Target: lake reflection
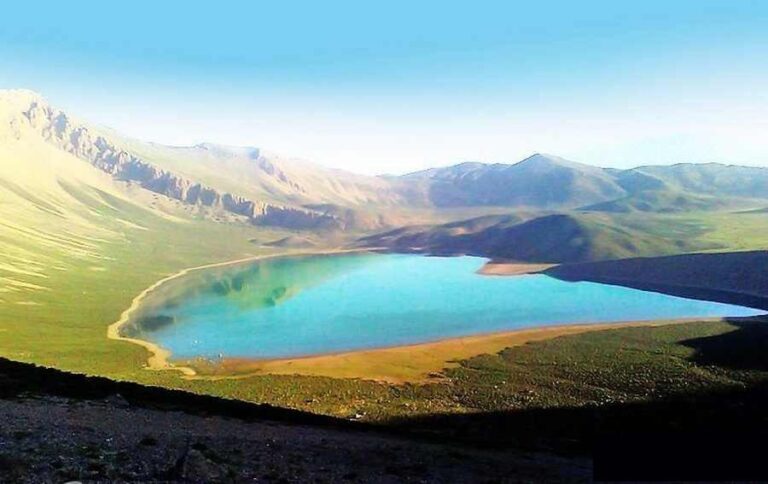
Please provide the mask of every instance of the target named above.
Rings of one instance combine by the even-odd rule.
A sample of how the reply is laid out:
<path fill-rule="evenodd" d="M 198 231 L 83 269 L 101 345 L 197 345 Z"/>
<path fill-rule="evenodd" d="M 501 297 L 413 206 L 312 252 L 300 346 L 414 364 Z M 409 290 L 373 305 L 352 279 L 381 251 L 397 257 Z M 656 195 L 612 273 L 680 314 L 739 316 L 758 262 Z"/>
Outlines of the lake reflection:
<path fill-rule="evenodd" d="M 622 287 L 585 282 L 566 282 L 542 274 L 513 277 L 491 277 L 475 274 L 485 261 L 475 257 L 426 257 L 418 255 L 357 253 L 353 254 L 275 258 L 244 265 L 198 271 L 168 282 L 149 294 L 122 334 L 152 341 L 170 350 L 175 358 L 206 357 L 279 358 L 419 343 L 460 336 L 550 325 L 703 317 L 757 315 L 762 311 L 732 305 L 687 299 Z"/>

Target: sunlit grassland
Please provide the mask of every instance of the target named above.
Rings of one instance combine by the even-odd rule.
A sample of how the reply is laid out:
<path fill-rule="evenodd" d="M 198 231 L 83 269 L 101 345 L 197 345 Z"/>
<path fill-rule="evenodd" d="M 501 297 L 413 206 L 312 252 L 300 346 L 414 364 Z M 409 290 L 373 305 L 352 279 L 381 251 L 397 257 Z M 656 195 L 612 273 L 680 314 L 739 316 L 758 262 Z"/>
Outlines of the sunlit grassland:
<path fill-rule="evenodd" d="M 745 250 L 768 249 L 768 213 L 715 213 L 700 217 L 701 221 L 706 230 L 702 236 L 702 240 L 721 246 L 729 250 Z"/>
<path fill-rule="evenodd" d="M 696 360 L 700 350 L 694 342 L 698 340 L 725 338 L 742 330 L 730 323 L 706 321 L 654 327 L 621 328 L 560 337 L 510 348 L 497 353 L 479 355 L 459 361 L 457 366 L 444 370 L 444 377 L 430 383 L 391 385 L 360 380 L 302 376 L 260 376 L 237 380 L 207 381 L 179 381 L 178 386 L 195 391 L 275 404 L 344 417 L 359 415 L 371 421 L 386 422 L 393 418 L 455 413 L 490 412 L 648 401 L 742 388 L 752 383 L 768 381 L 768 373 L 764 368 L 732 369 Z M 747 337 L 734 344 L 737 355 L 753 357 L 756 349 L 764 348 L 766 342 Z M 755 348 L 744 348 L 754 342 Z"/>
<path fill-rule="evenodd" d="M 191 218 L 185 221 L 171 221 L 137 206 L 110 199 L 107 205 L 88 202 L 91 211 L 119 211 L 120 217 L 141 229 L 118 222 L 109 222 L 120 237 L 98 241 L 99 258 L 68 258 L 66 253 L 45 252 L 35 241 L 14 240 L 17 247 L 43 252 L 65 265 L 67 270 L 47 270 L 44 278 L 15 274 L 18 280 L 39 282 L 46 289 L 0 292 L 0 356 L 85 373 L 285 406 L 342 416 L 359 414 L 376 421 L 398 416 L 566 405 L 650 398 L 701 388 L 741 384 L 738 375 L 706 368 L 689 360 L 695 350 L 680 342 L 696 337 L 726 333 L 735 329 L 727 323 L 705 323 L 656 328 L 630 328 L 559 338 L 468 359 L 443 372 L 445 376 L 430 383 L 397 385 L 346 378 L 266 375 L 224 380 L 185 380 L 175 373 L 143 370 L 147 355 L 142 347 L 106 339 L 106 327 L 115 321 L 136 295 L 157 280 L 188 267 L 269 253 L 250 239 L 270 241 L 286 234 L 237 223 L 217 223 Z M 742 250 L 767 247 L 768 219 L 764 214 L 690 214 L 659 217 L 623 217 L 625 223 L 655 231 L 676 230 L 718 250 Z M 395 357 L 381 364 L 396 367 L 406 361 Z"/>
<path fill-rule="evenodd" d="M 618 224 L 630 227 L 651 235 L 673 239 L 689 241 L 701 247 L 700 251 L 734 251 L 768 249 L 768 213 L 726 212 L 699 212 L 667 215 L 639 214 L 627 214 L 613 215 L 612 217 Z"/>
<path fill-rule="evenodd" d="M 46 290 L 29 291 L 5 294 L 0 312 L 0 353 L 9 357 L 78 371 L 124 375 L 133 372 L 146 357 L 143 350 L 133 346 L 105 340 L 106 325 L 115 321 L 140 291 L 157 280 L 187 267 L 266 253 L 248 242 L 247 231 L 235 226 L 212 226 L 206 222 L 152 228 L 150 237 L 141 233 L 118 244 L 106 244 L 102 247 L 110 258 L 100 260 L 97 267 L 90 261 L 74 264 L 65 271 L 53 271 L 43 280 Z"/>
<path fill-rule="evenodd" d="M 93 226 L 76 227 L 54 219 L 55 229 L 45 233 L 21 230 L 33 225 L 23 216 L 42 216 L 38 214 L 21 214 L 12 226 L 1 232 L 6 253 L 24 255 L 27 259 L 15 258 L 14 272 L 0 273 L 15 286 L 5 285 L 0 297 L 0 354 L 7 357 L 80 372 L 125 377 L 136 374 L 146 357 L 144 350 L 135 346 L 106 340 L 106 326 L 115 320 L 141 290 L 159 279 L 187 267 L 257 255 L 266 251 L 251 240 L 255 237 L 265 241 L 282 234 L 261 230 L 242 224 L 214 223 L 200 219 L 173 219 L 90 188 L 69 187 L 69 195 L 81 202 L 61 207 L 69 214 L 78 214 Z M 19 261 L 26 261 L 39 270 L 27 274 L 17 272 Z M 87 248 L 87 252 L 73 253 L 74 244 Z"/>

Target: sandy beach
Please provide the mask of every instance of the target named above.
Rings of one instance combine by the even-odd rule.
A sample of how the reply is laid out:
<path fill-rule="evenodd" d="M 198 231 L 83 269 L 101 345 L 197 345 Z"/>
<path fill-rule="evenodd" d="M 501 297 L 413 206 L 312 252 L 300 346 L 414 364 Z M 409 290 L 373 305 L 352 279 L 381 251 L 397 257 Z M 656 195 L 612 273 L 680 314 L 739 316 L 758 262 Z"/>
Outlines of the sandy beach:
<path fill-rule="evenodd" d="M 258 360 L 235 358 L 226 358 L 214 363 L 203 360 L 179 362 L 194 368 L 197 374 L 194 378 L 209 379 L 237 379 L 261 374 L 322 376 L 338 378 L 357 378 L 394 384 L 413 383 L 422 383 L 441 378 L 440 371 L 453 366 L 460 360 L 487 353 L 493 354 L 508 348 L 569 335 L 620 328 L 680 324 L 701 321 L 716 321 L 722 318 L 685 318 L 687 319 L 622 322 L 616 323 L 595 323 L 527 328 L 496 333 L 453 338 L 427 343 L 286 359 Z"/>
<path fill-rule="evenodd" d="M 559 264 L 535 263 L 527 263 L 511 261 L 491 260 L 486 263 L 478 270 L 478 274 L 487 275 L 508 276 L 540 273 L 558 265 Z"/>

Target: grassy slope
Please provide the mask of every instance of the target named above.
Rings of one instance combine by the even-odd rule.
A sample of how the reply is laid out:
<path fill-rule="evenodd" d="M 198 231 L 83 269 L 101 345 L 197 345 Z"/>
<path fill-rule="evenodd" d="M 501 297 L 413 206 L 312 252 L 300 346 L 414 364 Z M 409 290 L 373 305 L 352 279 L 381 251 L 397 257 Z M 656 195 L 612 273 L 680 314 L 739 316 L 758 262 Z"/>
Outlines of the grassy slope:
<path fill-rule="evenodd" d="M 737 326 L 724 322 L 701 322 L 657 327 L 617 329 L 560 338 L 505 350 L 497 354 L 479 356 L 462 362 L 460 367 L 448 372 L 462 384 L 478 389 L 481 385 L 496 390 L 491 392 L 468 391 L 464 398 L 475 408 L 491 411 L 499 407 L 543 407 L 577 405 L 592 403 L 623 402 L 640 399 L 656 398 L 698 391 L 703 388 L 710 390 L 768 378 L 762 368 L 753 373 L 729 372 L 722 368 L 709 368 L 696 364 L 697 348 L 688 342 L 696 339 L 714 337 L 736 331 Z M 765 345 L 764 339 L 755 344 Z"/>
<path fill-rule="evenodd" d="M 645 190 L 620 199 L 603 202 L 585 207 L 581 210 L 590 211 L 618 213 L 641 212 L 666 213 L 678 213 L 696 211 L 709 211 L 722 210 L 732 207 L 742 207 L 759 206 L 758 202 L 746 200 L 709 196 L 703 196 L 669 190 Z"/>
<path fill-rule="evenodd" d="M 619 258 L 640 254 L 661 254 L 672 253 L 682 250 L 694 250 L 698 248 L 695 244 L 682 240 L 656 236 L 630 228 L 613 218 L 589 215 L 552 215 L 532 220 L 505 230 L 490 229 L 467 239 L 468 247 L 477 247 L 493 257 L 538 262 L 553 262 L 557 263 Z"/>
<path fill-rule="evenodd" d="M 215 224 L 198 220 L 183 207 L 142 190 L 131 190 L 73 156 L 44 142 L 32 129 L 7 112 L 0 112 L 0 254 L 0 354 L 16 359 L 40 363 L 78 371 L 124 376 L 136 372 L 145 356 L 139 348 L 111 343 L 105 340 L 105 326 L 115 320 L 137 293 L 162 276 L 192 265 L 255 254 L 258 246 L 248 241 L 252 238 L 277 236 L 245 225 Z"/>
<path fill-rule="evenodd" d="M 240 380 L 186 381 L 173 374 L 142 371 L 146 356 L 143 349 L 127 343 L 106 340 L 106 326 L 117 319 L 135 295 L 155 281 L 182 268 L 263 253 L 250 239 L 276 240 L 287 235 L 241 225 L 217 224 L 193 219 L 179 207 L 153 208 L 166 202 L 152 197 L 133 203 L 112 182 L 77 159 L 59 156 L 41 144 L 26 146 L 28 157 L 18 158 L 10 151 L 0 151 L 0 203 L 0 247 L 4 256 L 0 263 L 0 355 L 70 370 L 250 400 L 268 402 L 338 415 L 362 412 L 374 418 L 508 407 L 523 386 L 509 386 L 504 397 L 486 384 L 498 377 L 493 365 L 479 372 L 470 367 L 450 371 L 454 385 L 391 386 L 370 382 L 312 377 L 259 376 Z M 690 214 L 666 217 L 627 216 L 617 220 L 633 231 L 664 231 L 680 238 L 695 238 L 698 242 L 725 249 L 765 248 L 768 237 L 768 216 L 757 214 Z M 549 389 L 540 403 L 575 401 L 565 392 Z M 554 358 L 570 358 L 573 351 L 555 352 Z M 583 364 L 601 367 L 610 357 Z M 618 364 L 634 364 L 621 353 Z M 536 385 L 548 389 L 546 378 Z M 14 140 L 14 132 L 0 134 Z M 727 325 L 714 330 L 727 331 Z"/>
<path fill-rule="evenodd" d="M 54 149 L 22 131 L 0 132 L 0 181 L 0 245 L 3 255 L 0 268 L 0 355 L 16 360 L 33 362 L 73 371 L 166 386 L 182 386 L 199 392 L 293 405 L 303 396 L 342 391 L 356 384 L 328 380 L 309 383 L 291 378 L 263 378 L 240 382 L 185 382 L 174 374 L 143 371 L 147 355 L 144 349 L 128 343 L 110 341 L 106 337 L 106 326 L 115 321 L 136 295 L 158 279 L 187 267 L 235 259 L 268 252 L 252 241 L 272 241 L 289 235 L 241 224 L 217 224 L 195 218 L 195 214 L 158 196 L 139 191 L 128 196 L 124 188 L 78 159 Z M 347 399 L 347 393 L 335 393 L 334 404 L 326 410 L 339 409 L 338 401 Z M 378 391 L 379 385 L 367 385 Z"/>
<path fill-rule="evenodd" d="M 657 433 L 667 436 L 682 435 L 752 434 L 761 435 L 768 427 L 764 411 L 768 398 L 768 369 L 764 356 L 768 346 L 768 330 L 764 322 L 698 323 L 650 328 L 619 329 L 560 338 L 463 361 L 460 368 L 450 371 L 455 402 L 477 409 L 474 413 L 436 415 L 419 418 L 398 419 L 394 422 L 412 431 L 439 432 L 476 442 L 533 445 L 591 452 L 593 439 L 613 435 L 629 438 Z"/>
<path fill-rule="evenodd" d="M 47 280 L 53 291 L 35 293 L 37 306 L 3 304 L 0 314 L 0 329 L 7 337 L 0 339 L 0 354 L 17 360 L 29 361 L 75 371 L 174 387 L 186 388 L 194 391 L 266 402 L 340 415 L 362 412 L 380 418 L 401 414 L 421 414 L 450 411 L 465 411 L 472 408 L 452 401 L 450 388 L 441 385 L 422 387 L 415 386 L 393 387 L 376 383 L 325 378 L 264 376 L 235 380 L 209 381 L 185 381 L 172 374 L 145 371 L 141 369 L 146 357 L 142 349 L 129 344 L 109 341 L 105 337 L 106 323 L 114 321 L 139 291 L 155 280 L 182 267 L 254 253 L 252 245 L 243 245 L 242 228 L 227 226 L 206 226 L 206 238 L 200 236 L 201 227 L 194 224 L 177 226 L 160 223 L 154 225 L 145 219 L 143 223 L 149 226 L 153 238 L 144 233 L 112 247 L 105 271 L 90 271 L 86 266 Z M 156 247 L 161 244 L 174 250 L 158 251 Z M 115 274 L 120 274 L 120 286 L 114 284 Z M 221 244 L 229 239 L 232 244 Z"/>
<path fill-rule="evenodd" d="M 3 294 L 0 309 L 0 332 L 5 335 L 0 341 L 0 353 L 11 358 L 55 366 L 76 371 L 123 376 L 134 373 L 146 357 L 142 349 L 105 340 L 106 325 L 117 318 L 136 294 L 156 280 L 186 267 L 262 253 L 250 240 L 256 235 L 252 229 L 230 225 L 216 225 L 204 222 L 176 223 L 135 212 L 129 220 L 140 221 L 148 230 L 126 232 L 123 239 L 113 243 L 107 242 L 99 246 L 100 253 L 108 257 L 99 260 L 98 266 L 87 260 L 71 260 L 66 271 L 52 271 L 44 278 L 46 290 L 21 291 Z M 124 207 L 124 212 L 141 210 Z"/>
<path fill-rule="evenodd" d="M 594 260 L 708 251 L 742 250 L 768 247 L 768 219 L 763 214 L 700 213 L 658 214 L 630 213 L 626 214 L 570 213 L 543 215 L 537 218 L 531 214 L 506 216 L 483 217 L 445 225 L 406 228 L 368 237 L 359 242 L 364 245 L 389 247 L 399 250 L 415 249 L 435 253 L 468 253 L 495 258 L 504 258 L 535 262 L 578 262 Z"/>
<path fill-rule="evenodd" d="M 108 341 L 104 337 L 105 321 L 113 321 L 138 291 L 159 277 L 193 261 L 205 262 L 215 257 L 227 258 L 248 251 L 240 245 L 237 229 L 225 226 L 212 239 L 232 238 L 233 245 L 209 252 L 212 240 L 189 241 L 190 232 L 179 230 L 164 234 L 169 243 L 177 244 L 172 256 L 140 258 L 138 254 L 152 254 L 157 245 L 149 241 L 117 255 L 139 263 L 115 261 L 108 272 L 81 271 L 62 281 L 57 290 L 58 297 L 39 300 L 49 306 L 3 306 L 0 330 L 14 337 L 0 339 L 0 353 L 11 358 L 40 363 L 76 371 L 180 388 L 217 395 L 271 403 L 342 416 L 359 413 L 376 420 L 402 416 L 513 408 L 595 402 L 620 393 L 623 400 L 647 396 L 647 390 L 623 389 L 623 378 L 654 360 L 652 372 L 641 372 L 651 387 L 657 386 L 656 379 L 664 380 L 672 370 L 678 376 L 675 384 L 685 388 L 684 380 L 694 376 L 703 386 L 723 384 L 719 375 L 704 372 L 692 365 L 680 365 L 679 357 L 692 354 L 687 348 L 679 348 L 676 341 L 697 335 L 731 331 L 732 327 L 723 323 L 705 323 L 677 328 L 630 329 L 558 339 L 551 342 L 537 343 L 504 352 L 499 356 L 474 358 L 447 372 L 452 383 L 392 386 L 371 382 L 317 377 L 259 376 L 236 380 L 206 381 L 185 381 L 172 374 L 140 370 L 146 356 L 143 350 L 132 345 Z M 587 374 L 610 379 L 610 385 L 586 386 L 579 384 Z M 503 363 L 505 355 L 525 355 L 524 359 L 514 364 Z M 114 288 L 112 270 L 123 275 L 121 287 Z M 634 335 L 643 335 L 636 350 L 632 349 Z M 670 347 L 659 353 L 660 344 Z"/>
<path fill-rule="evenodd" d="M 173 374 L 141 370 L 146 358 L 144 350 L 128 343 L 108 341 L 105 337 L 106 326 L 116 320 L 137 293 L 158 279 L 186 267 L 258 254 L 262 249 L 250 239 L 269 241 L 284 237 L 286 233 L 269 233 L 243 225 L 215 224 L 180 213 L 186 223 L 151 207 L 160 201 L 152 199 L 143 204 L 128 202 L 115 187 L 101 180 L 78 176 L 65 184 L 53 183 L 49 188 L 22 191 L 5 187 L 2 192 L 3 222 L 13 221 L 16 228 L 0 231 L 6 255 L 9 247 L 28 259 L 31 274 L 5 272 L 3 277 L 27 284 L 33 283 L 47 289 L 2 287 L 6 292 L 0 293 L 0 354 L 9 358 L 49 365 L 74 371 L 186 389 L 204 393 L 271 403 L 342 416 L 363 412 L 371 418 L 383 419 L 396 415 L 416 415 L 444 412 L 464 412 L 484 408 L 460 395 L 477 390 L 463 390 L 442 384 L 422 386 L 392 386 L 371 382 L 315 377 L 258 376 L 238 380 L 186 381 Z M 727 242 L 738 249 L 766 243 L 761 234 L 768 218 L 761 214 L 703 216 L 690 215 L 657 219 L 626 217 L 621 220 L 633 230 L 666 230 L 680 237 L 694 236 L 709 243 Z M 59 223 L 58 211 L 66 214 Z"/>
<path fill-rule="evenodd" d="M 539 216 L 528 212 L 517 215 L 482 217 L 443 225 L 410 227 L 374 235 L 360 240 L 361 245 L 392 248 L 398 250 L 414 250 L 435 253 L 468 253 L 494 258 L 503 258 L 534 262 L 558 262 L 563 263 L 632 257 L 666 255 L 695 252 L 744 250 L 768 248 L 768 217 L 761 213 L 695 212 L 677 214 L 623 213 L 619 214 L 574 212 Z"/>

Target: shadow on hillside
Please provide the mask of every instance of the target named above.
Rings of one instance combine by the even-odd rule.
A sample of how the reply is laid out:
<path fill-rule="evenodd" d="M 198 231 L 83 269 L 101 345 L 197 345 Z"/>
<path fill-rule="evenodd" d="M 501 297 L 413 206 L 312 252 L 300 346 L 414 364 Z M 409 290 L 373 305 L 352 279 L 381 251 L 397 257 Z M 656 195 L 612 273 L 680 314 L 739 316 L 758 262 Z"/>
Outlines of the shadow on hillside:
<path fill-rule="evenodd" d="M 214 415 L 237 418 L 243 420 L 269 420 L 299 424 L 306 424 L 339 427 L 362 427 L 353 422 L 306 412 L 273 406 L 192 393 L 185 391 L 144 385 L 123 381 L 116 381 L 105 378 L 76 374 L 30 364 L 13 361 L 0 357 L 0 399 L 57 397 L 78 400 L 104 400 L 109 404 L 110 402 L 163 411 L 179 411 L 202 416 Z"/>
<path fill-rule="evenodd" d="M 698 365 L 716 366 L 736 370 L 747 370 L 768 371 L 768 321 L 764 316 L 755 318 L 731 318 L 726 320 L 735 328 L 730 332 L 715 336 L 698 338 L 682 341 L 681 344 L 695 350 L 695 355 L 690 359 Z"/>
<path fill-rule="evenodd" d="M 457 439 L 489 445 L 522 444 L 587 451 L 596 434 L 623 431 L 695 431 L 701 429 L 722 430 L 733 429 L 754 430 L 756 426 L 768 432 L 768 374 L 763 382 L 745 386 L 736 385 L 713 390 L 680 394 L 649 402 L 623 403 L 594 406 L 511 410 L 507 411 L 486 413 L 433 415 L 417 418 L 394 420 L 390 424 L 403 425 L 428 433 L 447 432 Z M 689 360 L 697 364 L 745 371 L 768 372 L 768 317 L 759 316 L 750 318 L 730 318 L 726 320 L 735 329 L 726 333 L 679 342 L 695 351 Z M 755 375 L 754 381 L 759 381 L 759 375 Z"/>
<path fill-rule="evenodd" d="M 181 411 L 201 415 L 217 415 L 245 420 L 269 420 L 363 430 L 376 428 L 406 437 L 490 448 L 553 451 L 560 454 L 594 456 L 596 478 L 611 480 L 625 478 L 642 479 L 768 479 L 768 466 L 762 466 L 761 443 L 768 440 L 768 380 L 762 381 L 756 374 L 752 385 L 734 385 L 718 389 L 676 395 L 653 401 L 572 407 L 526 409 L 466 414 L 435 414 L 426 416 L 390 419 L 383 426 L 363 424 L 287 409 L 188 393 L 179 391 L 66 373 L 0 358 L 0 398 L 51 396 L 93 400 L 107 399 L 119 393 L 130 405 L 152 409 Z M 742 371 L 768 371 L 768 323 L 753 318 L 729 320 L 735 330 L 719 335 L 687 340 L 680 343 L 694 350 L 691 362 Z"/>
<path fill-rule="evenodd" d="M 595 461 L 595 478 L 602 480 L 629 479 L 652 480 L 768 479 L 768 466 L 764 466 L 761 450 L 768 437 L 768 380 L 761 381 L 757 376 L 753 385 L 737 385 L 677 395 L 653 401 L 570 407 L 527 409 L 467 414 L 443 414 L 389 421 L 394 428 L 406 428 L 415 434 L 440 435 L 451 440 L 478 445 L 503 448 L 510 447 L 552 451 L 565 454 L 592 455 Z M 728 319 L 734 331 L 714 336 L 692 339 L 680 343 L 695 350 L 691 362 L 743 371 L 768 371 L 768 323 L 764 317 Z"/>
<path fill-rule="evenodd" d="M 768 438 L 768 385 L 762 384 L 746 389 L 697 394 L 661 401 L 586 407 L 539 409 L 459 415 L 438 415 L 389 422 L 392 426 L 406 428 L 414 434 L 441 435 L 447 440 L 507 449 L 513 448 L 569 455 L 583 455 L 593 458 L 595 479 L 603 481 L 637 480 L 641 481 L 658 480 L 752 480 L 763 481 L 768 479 L 768 466 L 764 465 L 764 444 Z"/>

